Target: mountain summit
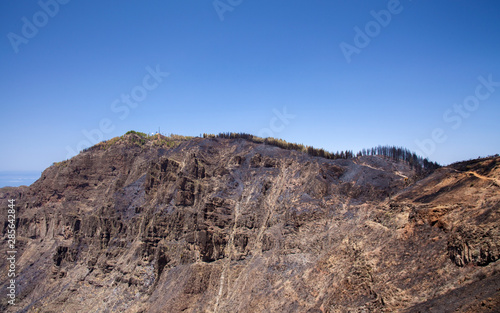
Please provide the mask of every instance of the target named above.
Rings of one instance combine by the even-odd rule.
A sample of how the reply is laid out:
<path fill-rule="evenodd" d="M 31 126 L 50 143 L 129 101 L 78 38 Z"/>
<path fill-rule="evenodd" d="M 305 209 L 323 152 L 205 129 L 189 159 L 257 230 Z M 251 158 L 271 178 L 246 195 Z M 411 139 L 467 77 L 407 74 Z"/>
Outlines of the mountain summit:
<path fill-rule="evenodd" d="M 497 312 L 500 305 L 500 165 L 500 156 L 457 163 L 443 167 L 390 157 L 365 154 L 326 158 L 303 152 L 301 146 L 283 149 L 279 144 L 245 138 L 162 136 L 130 132 L 126 135 L 96 145 L 69 160 L 57 163 L 45 170 L 40 179 L 28 187 L 0 188 L 1 207 L 6 208 L 12 198 L 16 204 L 16 258 L 15 262 L 16 306 L 9 305 L 5 295 L 0 302 L 1 311 L 12 312 L 379 312 Z M 0 260 L 0 286 L 5 292 L 11 283 L 8 274 L 10 261 L 4 256 Z M 6 212 L 0 216 L 4 241 L 0 253 L 8 257 L 9 219 Z"/>

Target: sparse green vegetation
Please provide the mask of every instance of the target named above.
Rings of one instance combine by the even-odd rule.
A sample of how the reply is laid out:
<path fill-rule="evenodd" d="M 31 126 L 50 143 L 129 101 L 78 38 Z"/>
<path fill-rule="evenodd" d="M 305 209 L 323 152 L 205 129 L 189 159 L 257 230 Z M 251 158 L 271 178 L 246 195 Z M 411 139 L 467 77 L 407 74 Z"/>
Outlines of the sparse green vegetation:
<path fill-rule="evenodd" d="M 174 134 L 170 134 L 168 137 L 158 133 L 150 135 L 145 133 L 132 130 L 130 130 L 122 136 L 117 137 L 107 140 L 101 142 L 92 147 L 82 150 L 83 152 L 96 149 L 101 150 L 106 150 L 117 143 L 121 140 L 128 140 L 128 142 L 133 144 L 137 146 L 144 147 L 149 143 L 156 147 L 173 148 L 178 146 L 181 142 L 189 140 L 195 137 L 190 136 L 185 136 Z"/>
<path fill-rule="evenodd" d="M 126 131 L 125 135 L 131 134 L 135 134 L 141 137 L 146 138 L 151 137 L 145 133 L 141 132 L 133 131 L 135 130 L 131 130 L 127 132 Z"/>
<path fill-rule="evenodd" d="M 288 150 L 293 150 L 307 153 L 312 156 L 330 159 L 350 159 L 355 157 L 368 156 L 380 156 L 407 163 L 418 172 L 426 171 L 431 171 L 440 167 L 438 163 L 432 162 L 425 158 L 423 158 L 405 148 L 393 146 L 379 146 L 369 149 L 363 149 L 356 154 L 351 150 L 332 152 L 296 143 L 291 143 L 284 140 L 270 137 L 264 138 L 245 133 L 231 133 L 227 133 L 211 134 L 203 133 L 202 138 L 244 139 L 256 143 L 274 146 Z M 130 143 L 142 147 L 149 143 L 154 147 L 174 148 L 183 142 L 190 140 L 195 137 L 172 134 L 165 136 L 158 133 L 151 135 L 141 132 L 130 130 L 123 136 L 104 141 L 90 148 L 82 150 L 98 149 L 105 150 L 121 140 L 127 139 Z"/>
<path fill-rule="evenodd" d="M 431 171 L 440 167 L 440 165 L 423 158 L 405 148 L 393 146 L 380 146 L 369 149 L 363 149 L 356 154 L 354 154 L 352 150 L 338 151 L 334 153 L 321 149 L 315 148 L 311 146 L 305 146 L 302 144 L 290 143 L 283 140 L 270 137 L 264 138 L 245 133 L 220 133 L 216 135 L 203 133 L 203 138 L 212 138 L 245 139 L 257 143 L 262 143 L 278 147 L 289 150 L 294 150 L 308 153 L 309 155 L 331 159 L 350 159 L 356 157 L 371 155 L 372 156 L 381 156 L 408 163 L 410 166 L 418 171 Z"/>
<path fill-rule="evenodd" d="M 63 160 L 65 161 L 57 162 L 53 162 L 53 166 L 60 167 L 64 167 L 68 165 L 68 160 Z"/>
<path fill-rule="evenodd" d="M 102 150 L 106 150 L 107 149 L 111 146 L 115 144 L 121 137 L 115 137 L 108 140 L 99 143 L 95 146 Z M 83 150 L 85 151 L 89 150 L 87 149 Z"/>

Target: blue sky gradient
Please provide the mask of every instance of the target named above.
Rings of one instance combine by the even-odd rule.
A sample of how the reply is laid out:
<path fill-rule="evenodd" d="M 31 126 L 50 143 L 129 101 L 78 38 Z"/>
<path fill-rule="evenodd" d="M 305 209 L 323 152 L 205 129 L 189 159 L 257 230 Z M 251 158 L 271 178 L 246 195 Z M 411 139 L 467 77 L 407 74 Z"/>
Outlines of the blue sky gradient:
<path fill-rule="evenodd" d="M 36 1 L 4 1 L 0 3 L 0 71 L 0 105 L 2 110 L 0 171 L 41 171 L 55 162 L 69 158 L 88 144 L 121 135 L 130 129 L 154 133 L 160 126 L 162 133 L 194 135 L 232 131 L 271 136 L 333 151 L 349 149 L 356 151 L 381 144 L 404 146 L 442 164 L 500 152 L 500 79 L 500 2 L 492 0 L 478 1 L 403 1 L 319 1 L 218 0 L 214 1 L 94 1 L 42 0 Z M 342 44 L 351 46 L 356 52 L 346 57 L 341 48 Z M 136 93 L 131 99 L 128 105 L 122 97 Z"/>

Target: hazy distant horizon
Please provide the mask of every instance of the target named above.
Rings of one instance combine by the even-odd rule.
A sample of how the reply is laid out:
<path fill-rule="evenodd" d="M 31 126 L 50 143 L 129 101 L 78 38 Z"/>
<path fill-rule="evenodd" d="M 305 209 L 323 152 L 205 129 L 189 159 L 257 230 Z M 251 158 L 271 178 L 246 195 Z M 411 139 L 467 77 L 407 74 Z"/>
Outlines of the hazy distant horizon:
<path fill-rule="evenodd" d="M 40 178 L 42 172 L 38 171 L 0 171 L 0 188 L 7 187 L 18 187 L 24 185 L 28 186 L 30 185 Z"/>

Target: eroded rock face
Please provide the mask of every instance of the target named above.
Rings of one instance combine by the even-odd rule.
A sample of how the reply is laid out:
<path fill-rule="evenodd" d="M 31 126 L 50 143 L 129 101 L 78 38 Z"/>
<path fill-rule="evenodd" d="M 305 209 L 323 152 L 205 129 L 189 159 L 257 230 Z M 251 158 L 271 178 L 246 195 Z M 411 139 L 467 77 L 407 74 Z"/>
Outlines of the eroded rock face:
<path fill-rule="evenodd" d="M 15 308 L 6 305 L 6 297 L 1 302 L 3 311 L 48 312 L 127 312 L 365 312 L 419 311 L 430 308 L 467 312 L 486 312 L 498 302 L 500 281 L 498 269 L 500 235 L 498 231 L 500 160 L 494 158 L 443 168 L 410 186 L 405 178 L 414 174 L 407 166 L 377 157 L 365 157 L 349 160 L 328 160 L 243 140 L 195 138 L 171 149 L 131 144 L 126 137 L 107 149 L 91 149 L 66 162 L 48 168 L 39 180 L 29 187 L 0 189 L 0 198 L 4 207 L 8 198 L 17 200 L 18 304 Z M 6 289 L 6 259 L 0 258 L 2 287 Z M 6 234 L 6 216 L 1 216 L 2 234 Z M 467 299 L 469 289 L 475 292 Z M 8 247 L 2 245 L 3 256 Z"/>
<path fill-rule="evenodd" d="M 460 226 L 453 232 L 448 244 L 448 249 L 451 260 L 455 262 L 459 266 L 463 266 L 470 264 L 480 266 L 485 266 L 493 262 L 496 262 L 500 257 L 500 232 L 498 225 L 494 228 L 482 228 L 475 226 Z"/>

